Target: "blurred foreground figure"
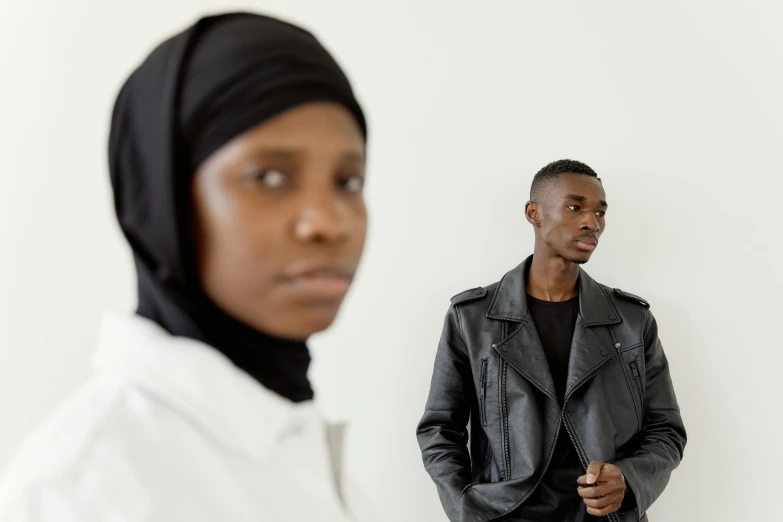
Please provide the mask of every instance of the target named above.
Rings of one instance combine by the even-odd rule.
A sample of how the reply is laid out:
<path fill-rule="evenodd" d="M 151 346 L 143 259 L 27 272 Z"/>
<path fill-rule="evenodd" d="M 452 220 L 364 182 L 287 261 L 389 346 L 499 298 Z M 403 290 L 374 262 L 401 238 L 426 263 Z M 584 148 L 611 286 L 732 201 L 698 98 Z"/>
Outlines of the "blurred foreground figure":
<path fill-rule="evenodd" d="M 8 470 L 0 492 L 0 521 L 340 521 L 352 519 L 341 492 L 338 448 L 327 425 L 316 412 L 307 373 L 310 357 L 304 340 L 332 323 L 359 263 L 365 239 L 366 213 L 363 197 L 366 130 L 364 116 L 340 67 L 310 33 L 286 23 L 258 15 L 236 13 L 205 18 L 162 44 L 132 73 L 118 96 L 113 115 L 109 148 L 111 178 L 118 221 L 133 251 L 138 277 L 138 309 L 135 315 L 107 317 L 102 329 L 93 379 L 29 440 Z"/>

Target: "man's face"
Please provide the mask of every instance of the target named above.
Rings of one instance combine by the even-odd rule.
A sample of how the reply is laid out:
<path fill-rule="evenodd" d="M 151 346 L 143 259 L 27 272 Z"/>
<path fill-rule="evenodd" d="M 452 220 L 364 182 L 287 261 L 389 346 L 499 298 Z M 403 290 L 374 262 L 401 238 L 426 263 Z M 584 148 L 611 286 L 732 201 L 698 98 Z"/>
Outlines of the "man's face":
<path fill-rule="evenodd" d="M 599 239 L 605 228 L 605 215 L 607 208 L 606 197 L 602 184 L 597 178 L 581 174 L 563 173 L 547 184 L 537 201 L 528 205 L 527 212 L 528 220 L 536 226 L 541 241 L 556 255 L 570 262 L 582 264 L 589 260 L 598 243 Z"/>

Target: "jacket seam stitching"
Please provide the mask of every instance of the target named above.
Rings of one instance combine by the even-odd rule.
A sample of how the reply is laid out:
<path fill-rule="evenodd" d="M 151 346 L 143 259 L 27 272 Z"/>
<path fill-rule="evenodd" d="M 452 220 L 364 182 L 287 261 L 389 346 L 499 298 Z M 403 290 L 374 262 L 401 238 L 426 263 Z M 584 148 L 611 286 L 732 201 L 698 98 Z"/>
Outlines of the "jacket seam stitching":
<path fill-rule="evenodd" d="M 468 348 L 462 330 L 462 320 L 459 308 L 454 308 L 456 314 L 457 330 L 458 337 L 464 349 L 465 354 L 469 356 Z"/>
<path fill-rule="evenodd" d="M 625 348 L 620 349 L 620 353 L 625 353 L 634 349 L 645 346 L 643 342 L 640 342 Z"/>
<path fill-rule="evenodd" d="M 494 292 L 493 297 L 490 303 L 489 311 L 491 311 L 494 306 L 501 288 L 504 280 L 505 280 L 507 274 L 504 274 L 504 275 L 500 280 Z"/>
<path fill-rule="evenodd" d="M 645 318 L 643 322 L 642 333 L 642 345 L 646 345 L 647 332 L 648 328 L 651 324 L 652 313 L 647 308 L 645 311 Z"/>
<path fill-rule="evenodd" d="M 502 360 L 504 364 L 501 364 L 501 395 L 502 393 L 501 402 L 503 425 L 503 449 L 505 476 L 505 480 L 511 480 L 511 462 L 509 432 L 509 425 L 507 401 L 507 369 L 508 365 L 504 358 Z M 507 323 L 503 323 L 501 329 L 501 333 L 504 337 L 507 333 L 508 327 Z"/>
<path fill-rule="evenodd" d="M 504 359 L 501 358 L 500 362 L 502 363 L 498 365 L 497 394 L 498 398 L 497 402 L 498 406 L 498 416 L 500 420 L 501 436 L 501 447 L 502 453 L 501 458 L 505 459 L 504 454 L 505 456 L 505 441 L 503 437 L 503 427 L 505 423 L 505 419 L 503 417 L 503 413 L 501 383 Z M 505 460 L 503 461 L 503 465 L 505 468 Z M 505 469 L 504 474 L 505 476 Z"/>

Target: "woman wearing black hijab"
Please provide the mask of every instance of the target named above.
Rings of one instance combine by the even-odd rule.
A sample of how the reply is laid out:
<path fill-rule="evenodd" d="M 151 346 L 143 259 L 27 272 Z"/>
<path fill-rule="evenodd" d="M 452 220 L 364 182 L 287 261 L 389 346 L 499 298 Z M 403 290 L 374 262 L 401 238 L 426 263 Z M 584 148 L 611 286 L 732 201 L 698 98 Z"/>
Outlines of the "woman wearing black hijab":
<path fill-rule="evenodd" d="M 305 339 L 332 324 L 359 262 L 366 232 L 366 213 L 362 195 L 366 134 L 365 118 L 340 67 L 310 33 L 292 25 L 260 15 L 237 13 L 204 18 L 159 46 L 133 73 L 120 91 L 113 113 L 109 149 L 111 179 L 119 224 L 133 251 L 138 278 L 138 307 L 136 315 L 110 317 L 102 328 L 93 379 L 27 444 L 8 471 L 0 493 L 0 520 L 255 521 L 350 520 L 350 511 L 342 500 L 332 447 L 328 443 L 327 428 L 314 407 L 307 371 L 310 360 Z"/>

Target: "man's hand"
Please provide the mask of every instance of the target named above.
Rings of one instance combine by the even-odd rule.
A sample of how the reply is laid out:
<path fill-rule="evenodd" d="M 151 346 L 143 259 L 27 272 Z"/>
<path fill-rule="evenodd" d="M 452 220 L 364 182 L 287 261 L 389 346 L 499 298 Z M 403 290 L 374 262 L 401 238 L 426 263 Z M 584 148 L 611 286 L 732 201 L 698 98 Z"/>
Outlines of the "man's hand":
<path fill-rule="evenodd" d="M 627 486 L 619 467 L 593 460 L 588 467 L 586 474 L 579 477 L 577 481 L 580 486 L 594 484 L 592 487 L 578 487 L 578 492 L 587 507 L 587 513 L 594 516 L 601 517 L 618 510 L 621 506 Z"/>

